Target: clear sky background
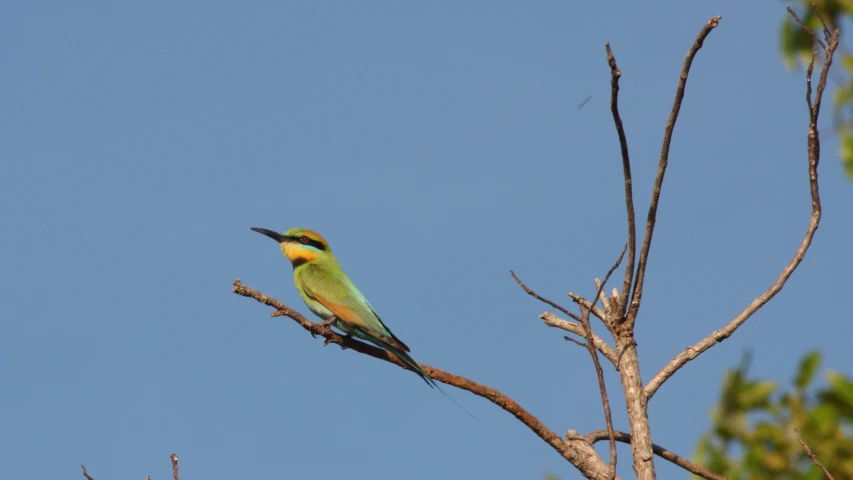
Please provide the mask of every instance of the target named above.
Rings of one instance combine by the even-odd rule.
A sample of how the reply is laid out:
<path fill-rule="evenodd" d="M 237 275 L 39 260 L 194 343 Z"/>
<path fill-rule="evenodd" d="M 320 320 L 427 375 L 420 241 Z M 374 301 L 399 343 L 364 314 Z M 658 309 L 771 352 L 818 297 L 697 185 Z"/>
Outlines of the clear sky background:
<path fill-rule="evenodd" d="M 785 71 L 778 48 L 778 27 L 786 14 L 782 2 L 496 2 L 51 1 L 5 3 L 0 9 L 0 143 L 3 240 L 0 252 L 0 470 L 5 478 L 78 478 L 82 462 L 96 479 L 170 478 L 169 453 L 179 453 L 183 478 L 539 479 L 548 470 L 568 479 L 580 477 L 569 464 L 513 417 L 488 402 L 451 387 L 445 389 L 480 419 L 475 421 L 408 371 L 337 347 L 325 347 L 288 319 L 270 319 L 269 308 L 230 292 L 235 277 L 307 313 L 292 284 L 291 268 L 273 242 L 248 228 L 314 228 L 328 239 L 346 271 L 419 361 L 464 375 L 509 394 L 558 433 L 604 428 L 598 390 L 588 354 L 536 318 L 546 307 L 524 294 L 507 273 L 512 267 L 531 288 L 568 305 L 568 290 L 590 296 L 626 241 L 619 148 L 609 109 L 610 78 L 603 43 L 610 40 L 623 73 L 621 109 L 631 147 L 638 217 L 644 219 L 664 128 L 684 56 L 703 24 L 715 14 L 724 16 L 695 61 L 672 147 L 637 333 L 642 372 L 646 381 L 678 352 L 724 324 L 772 283 L 801 240 L 809 213 L 803 73 Z M 717 398 L 723 374 L 752 349 L 754 375 L 788 382 L 801 355 L 814 347 L 825 352 L 825 366 L 852 375 L 850 292 L 853 186 L 842 176 L 826 103 L 821 174 L 824 218 L 808 257 L 779 296 L 732 337 L 680 371 L 649 404 L 654 441 L 689 457 Z M 616 376 L 609 374 L 617 428 L 629 430 Z M 685 478 L 686 474 L 658 459 L 661 478 Z M 630 478 L 630 451 L 622 446 L 619 472 Z"/>

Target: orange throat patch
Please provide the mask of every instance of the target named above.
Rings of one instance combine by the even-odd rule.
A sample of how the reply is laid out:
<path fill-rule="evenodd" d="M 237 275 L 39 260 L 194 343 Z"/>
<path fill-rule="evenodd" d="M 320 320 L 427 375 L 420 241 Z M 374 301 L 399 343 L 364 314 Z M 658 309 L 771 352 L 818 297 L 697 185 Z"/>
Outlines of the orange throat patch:
<path fill-rule="evenodd" d="M 296 243 L 292 243 L 288 242 L 281 245 L 282 252 L 291 262 L 295 267 L 302 264 L 310 262 L 316 259 L 318 255 L 318 252 L 311 248 L 306 247 Z"/>

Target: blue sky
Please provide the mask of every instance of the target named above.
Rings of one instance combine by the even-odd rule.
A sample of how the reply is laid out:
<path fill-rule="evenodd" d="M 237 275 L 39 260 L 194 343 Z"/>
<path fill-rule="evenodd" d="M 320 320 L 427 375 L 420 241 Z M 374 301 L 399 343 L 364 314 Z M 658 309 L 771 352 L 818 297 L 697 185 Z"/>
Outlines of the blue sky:
<path fill-rule="evenodd" d="M 508 274 L 510 268 L 539 293 L 568 305 L 567 291 L 590 295 L 626 241 L 619 147 L 609 111 L 609 73 L 602 43 L 610 40 L 623 73 L 621 107 L 631 149 L 639 218 L 644 218 L 664 127 L 685 53 L 703 24 L 714 14 L 724 16 L 695 63 L 674 139 L 637 332 L 643 377 L 647 380 L 676 353 L 725 323 L 774 280 L 801 240 L 809 210 L 805 147 L 807 120 L 802 73 L 785 71 L 778 50 L 777 29 L 786 12 L 782 2 L 660 2 L 656 4 L 581 2 L 7 2 L 0 10 L 0 75 L 3 241 L 0 257 L 0 370 L 4 396 L 0 417 L 0 469 L 7 478 L 74 478 L 83 462 L 95 478 L 170 478 L 168 455 L 179 452 L 184 478 L 539 478 L 548 470 L 566 479 L 580 477 L 561 457 L 507 413 L 465 392 L 446 387 L 453 397 L 480 418 L 473 420 L 409 372 L 314 340 L 289 320 L 270 319 L 268 307 L 230 293 L 235 277 L 309 314 L 293 287 L 290 267 L 272 242 L 248 228 L 314 228 L 329 240 L 344 268 L 418 360 L 494 386 L 517 400 L 555 431 L 603 429 L 598 390 L 588 354 L 536 319 L 545 307 L 523 293 Z M 707 426 L 723 373 L 752 349 L 754 374 L 787 383 L 801 354 L 816 347 L 825 353 L 825 367 L 851 374 L 849 308 L 853 186 L 842 177 L 826 108 L 821 176 L 824 218 L 808 257 L 779 296 L 728 340 L 705 354 L 667 382 L 650 403 L 653 440 L 686 456 Z M 618 429 L 628 430 L 616 375 L 608 375 Z M 661 478 L 685 478 L 679 470 L 658 459 Z M 620 448 L 620 474 L 631 476 L 630 452 Z"/>

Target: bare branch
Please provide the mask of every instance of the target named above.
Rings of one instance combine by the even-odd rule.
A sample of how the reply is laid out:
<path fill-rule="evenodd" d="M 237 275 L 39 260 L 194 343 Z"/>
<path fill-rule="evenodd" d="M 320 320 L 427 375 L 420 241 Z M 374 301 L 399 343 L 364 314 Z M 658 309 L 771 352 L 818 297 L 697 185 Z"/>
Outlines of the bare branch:
<path fill-rule="evenodd" d="M 593 303 L 587 300 L 583 297 L 573 292 L 569 292 L 568 295 L 574 302 L 580 306 L 591 310 L 592 314 L 594 315 L 606 324 L 606 319 L 607 317 L 606 312 L 597 307 L 594 306 Z"/>
<path fill-rule="evenodd" d="M 803 441 L 798 430 L 795 427 L 794 431 L 799 442 L 801 444 L 809 458 L 813 461 L 814 464 L 822 470 L 828 480 L 834 480 L 833 476 L 830 473 L 818 460 L 807 444 Z"/>
<path fill-rule="evenodd" d="M 809 248 L 820 222 L 822 213 L 818 181 L 818 167 L 820 156 L 819 132 L 817 126 L 818 116 L 829 70 L 832 63 L 834 53 L 838 46 L 838 29 L 830 37 L 828 46 L 825 51 L 826 56 L 817 89 L 813 101 L 811 97 L 811 77 L 815 56 L 814 54 L 807 72 L 807 101 L 810 119 L 808 132 L 808 167 L 812 209 L 805 234 L 791 261 L 787 264 L 774 282 L 767 290 L 756 298 L 723 328 L 716 330 L 693 346 L 687 348 L 676 356 L 648 382 L 644 389 L 646 398 L 650 399 L 666 380 L 670 378 L 675 372 L 702 353 L 730 336 L 757 311 L 770 301 L 775 295 L 779 293 L 803 259 Z"/>
<path fill-rule="evenodd" d="M 606 389 L 602 368 L 600 364 L 594 344 L 594 339 L 589 320 L 589 310 L 581 307 L 581 312 L 582 324 L 587 343 L 585 345 L 592 358 L 597 376 L 607 430 L 610 434 L 609 440 L 610 446 L 610 450 L 609 467 L 613 476 L 615 476 L 617 456 L 612 420 L 612 415 Z"/>
<path fill-rule="evenodd" d="M 629 245 L 626 243 L 616 261 L 608 271 L 603 280 L 599 282 L 596 278 L 597 287 L 597 291 L 594 297 L 594 300 L 590 310 L 595 309 L 595 304 L 598 299 L 602 299 L 602 304 L 606 307 L 606 300 L 603 294 L 603 290 L 610 277 L 617 268 L 619 267 Z M 611 321 L 604 320 L 605 325 L 611 330 Z"/>
<path fill-rule="evenodd" d="M 512 276 L 525 292 L 537 299 L 559 310 L 573 318 L 581 322 L 583 335 L 586 340 L 586 344 L 577 343 L 586 347 L 592 358 L 597 375 L 606 424 L 609 430 L 613 431 L 612 416 L 601 366 L 597 354 L 596 339 L 589 322 L 590 311 L 595 308 L 595 300 L 589 308 L 581 307 L 581 317 L 579 318 L 563 307 L 537 294 L 529 288 L 515 275 L 514 271 L 510 271 Z M 607 273 L 603 282 L 599 285 L 598 290 L 593 298 L 597 300 L 600 296 L 606 282 L 621 262 L 627 248 L 627 244 L 622 250 L 616 262 Z M 611 437 L 610 446 L 610 464 L 611 478 L 615 478 L 616 455 L 615 440 Z M 602 318 L 606 326 L 610 329 L 610 323 Z M 573 340 L 567 336 L 566 340 Z"/>
<path fill-rule="evenodd" d="M 550 312 L 545 312 L 538 317 L 548 326 L 562 329 L 582 337 L 585 336 L 582 325 L 577 323 L 562 319 Z M 607 342 L 597 335 L 593 333 L 593 346 L 615 366 L 617 361 L 617 354 Z"/>
<path fill-rule="evenodd" d="M 666 449 L 655 444 L 651 444 L 654 454 L 696 475 L 709 480 L 729 480 L 725 477 L 714 473 Z M 595 443 L 599 441 L 608 439 L 608 431 L 604 430 L 592 431 L 584 437 L 591 443 Z M 616 440 L 623 443 L 631 444 L 631 435 L 624 432 L 616 431 L 615 436 Z"/>
<path fill-rule="evenodd" d="M 82 475 L 88 480 L 94 480 L 87 472 L 87 471 L 84 465 L 81 465 L 82 471 Z"/>
<path fill-rule="evenodd" d="M 610 453 L 609 466 L 613 476 L 615 476 L 617 456 L 611 410 L 605 384 L 603 373 L 594 343 L 594 335 L 589 321 L 589 317 L 591 309 L 581 306 L 581 321 L 586 341 L 586 347 L 593 361 L 597 376 L 605 419 L 606 427 L 609 434 Z M 621 263 L 627 248 L 626 244 L 613 266 L 608 271 L 603 281 L 598 282 L 598 289 L 594 297 L 597 300 L 601 295 L 604 287 L 612 274 L 618 267 Z M 603 320 L 608 329 L 612 331 L 610 320 Z M 592 306 L 595 307 L 595 299 Z"/>
<path fill-rule="evenodd" d="M 695 56 L 712 30 L 717 27 L 721 17 L 715 16 L 707 22 L 697 36 L 696 40 L 686 56 L 680 76 L 673 107 L 665 129 L 663 144 L 649 208 L 643 242 L 640 253 L 631 299 L 631 304 L 626 317 L 627 328 L 631 329 L 636 319 L 641 300 L 648 257 L 655 225 L 658 205 L 665 173 L 668 163 L 668 159 L 672 136 L 684 95 L 689 71 Z"/>
<path fill-rule="evenodd" d="M 595 280 L 596 286 L 599 290 L 598 299 L 601 303 L 604 313 L 611 313 L 611 305 L 610 300 L 602 290 L 603 288 L 603 282 L 597 278 Z"/>
<path fill-rule="evenodd" d="M 815 2 L 813 2 L 812 5 L 816 14 L 820 21 L 822 25 L 824 36 L 825 42 L 830 42 L 831 36 L 831 30 L 820 10 Z M 822 45 L 823 48 L 826 49 L 826 45 Z"/>
<path fill-rule="evenodd" d="M 633 216 L 633 204 L 628 157 L 620 120 L 617 113 L 619 72 L 611 48 L 606 44 L 607 57 L 611 67 L 611 79 L 612 91 L 611 108 L 620 138 L 623 154 L 623 165 L 629 228 L 628 249 L 628 260 L 620 300 L 620 314 L 612 325 L 616 350 L 619 351 L 617 366 L 622 384 L 633 442 L 632 447 L 633 466 L 638 480 L 653 480 L 656 476 L 647 408 L 647 399 L 644 392 L 633 331 L 642 296 L 644 279 L 662 185 L 667 166 L 672 136 L 684 95 L 688 74 L 695 56 L 712 30 L 718 26 L 721 17 L 715 16 L 704 25 L 686 56 L 681 72 L 671 113 L 665 129 L 662 149 L 648 213 L 643 243 L 637 261 L 636 273 L 632 271 L 636 247 L 635 220 Z"/>
<path fill-rule="evenodd" d="M 615 57 L 608 42 L 605 42 L 608 63 L 611 69 L 611 111 L 620 144 L 623 167 L 628 230 L 628 256 L 621 294 L 619 298 L 618 318 L 624 317 L 628 301 L 628 296 L 633 278 L 634 272 L 636 252 L 636 231 L 635 212 L 633 202 L 632 182 L 630 161 L 626 135 L 618 108 L 619 81 L 621 73 L 617 66 Z"/>
<path fill-rule="evenodd" d="M 470 392 L 486 399 L 513 415 L 579 470 L 586 478 L 603 480 L 610 478 L 608 467 L 598 455 L 589 443 L 581 439 L 565 441 L 547 427 L 538 419 L 512 399 L 495 389 L 465 378 L 421 363 L 421 366 L 432 379 Z M 295 321 L 306 330 L 315 335 L 323 336 L 327 342 L 345 346 L 349 349 L 396 365 L 402 368 L 408 368 L 396 356 L 384 350 L 353 339 L 346 340 L 341 336 L 319 322 L 311 322 L 304 317 L 281 302 L 235 280 L 232 292 L 245 297 L 252 298 L 281 312 L 280 316 L 287 316 Z"/>
<path fill-rule="evenodd" d="M 575 314 L 569 311 L 560 305 L 539 295 L 533 291 L 522 282 L 516 275 L 514 271 L 510 270 L 511 275 L 524 291 L 531 296 L 544 303 L 557 309 L 568 316 L 577 321 L 581 321 L 581 318 Z"/>
<path fill-rule="evenodd" d="M 176 453 L 172 453 L 170 457 L 172 465 L 173 475 L 174 480 L 180 480 L 179 476 L 178 467 L 178 457 Z"/>
<path fill-rule="evenodd" d="M 587 348 L 587 344 L 577 340 L 574 338 L 567 336 L 563 336 L 564 340 L 575 344 L 583 348 Z"/>
<path fill-rule="evenodd" d="M 802 28 L 812 37 L 815 42 L 825 49 L 827 48 L 825 43 L 803 22 L 791 7 L 787 7 L 787 11 Z M 820 18 L 826 30 L 826 25 L 821 15 Z M 820 16 L 819 10 L 815 9 L 819 16 Z"/>

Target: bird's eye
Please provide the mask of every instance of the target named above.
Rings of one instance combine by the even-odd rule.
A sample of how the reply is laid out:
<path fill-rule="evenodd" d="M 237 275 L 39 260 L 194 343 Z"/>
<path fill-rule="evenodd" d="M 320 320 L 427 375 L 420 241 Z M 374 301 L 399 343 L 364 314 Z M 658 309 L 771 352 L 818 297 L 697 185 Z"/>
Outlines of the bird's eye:
<path fill-rule="evenodd" d="M 303 235 L 299 238 L 299 242 L 303 244 L 308 244 L 310 240 L 308 237 Z"/>

